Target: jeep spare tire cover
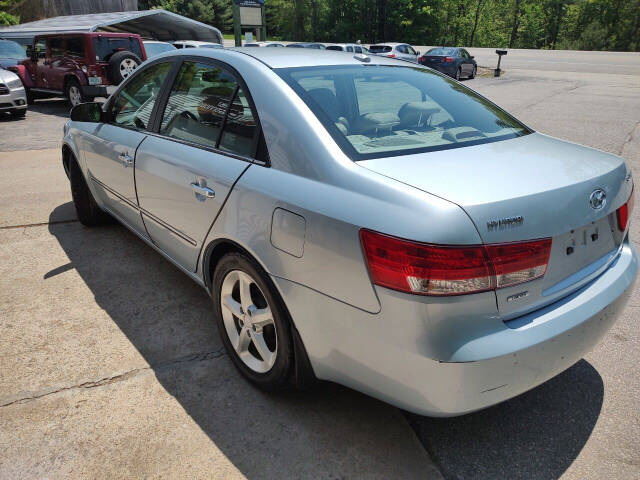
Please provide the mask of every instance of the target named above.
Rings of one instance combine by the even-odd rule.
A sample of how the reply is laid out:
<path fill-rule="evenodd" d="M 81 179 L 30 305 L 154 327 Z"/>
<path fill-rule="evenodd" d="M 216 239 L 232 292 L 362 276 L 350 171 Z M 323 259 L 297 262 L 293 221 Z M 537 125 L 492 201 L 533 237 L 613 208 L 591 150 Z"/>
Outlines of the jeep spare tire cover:
<path fill-rule="evenodd" d="M 112 55 L 109 61 L 109 71 L 112 82 L 117 85 L 123 80 L 132 74 L 135 69 L 142 63 L 141 59 L 133 53 L 129 51 L 119 51 Z"/>

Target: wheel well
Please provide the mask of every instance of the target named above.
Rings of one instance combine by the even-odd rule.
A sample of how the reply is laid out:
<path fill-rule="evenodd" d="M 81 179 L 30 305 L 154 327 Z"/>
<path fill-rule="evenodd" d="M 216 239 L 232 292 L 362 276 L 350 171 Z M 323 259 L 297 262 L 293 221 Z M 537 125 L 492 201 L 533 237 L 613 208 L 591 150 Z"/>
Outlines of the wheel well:
<path fill-rule="evenodd" d="M 69 170 L 71 158 L 75 158 L 73 153 L 71 149 L 68 145 L 64 144 L 62 148 L 62 160 L 64 169 L 67 176 L 69 179 L 70 174 Z"/>
<path fill-rule="evenodd" d="M 306 349 L 285 302 L 281 299 L 290 322 L 293 340 L 294 350 L 294 369 L 292 381 L 298 389 L 307 389 L 311 388 L 316 384 L 317 380 L 309 359 Z M 260 265 L 255 258 L 245 249 L 238 244 L 228 239 L 223 239 L 210 244 L 205 253 L 204 261 L 205 285 L 211 290 L 213 274 L 217 265 L 223 256 L 231 252 L 241 253 L 255 260 Z M 279 293 L 276 288 L 277 295 L 281 297 Z M 270 280 L 268 273 L 266 278 Z"/>
<path fill-rule="evenodd" d="M 63 92 L 66 93 L 67 86 L 70 81 L 74 80 L 79 83 L 80 83 L 75 75 L 67 75 L 64 77 L 63 86 Z"/>

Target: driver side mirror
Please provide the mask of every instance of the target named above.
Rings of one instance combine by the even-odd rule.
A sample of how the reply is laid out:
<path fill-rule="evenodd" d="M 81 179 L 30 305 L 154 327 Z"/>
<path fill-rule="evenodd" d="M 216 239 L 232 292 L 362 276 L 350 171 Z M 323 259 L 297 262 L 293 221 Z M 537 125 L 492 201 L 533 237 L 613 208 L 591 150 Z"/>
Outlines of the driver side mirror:
<path fill-rule="evenodd" d="M 72 121 L 97 123 L 102 121 L 105 115 L 102 109 L 102 104 L 94 102 L 84 103 L 77 105 L 71 109 L 70 117 Z"/>
<path fill-rule="evenodd" d="M 474 59 L 475 57 L 470 55 L 469 57 L 470 59 Z"/>

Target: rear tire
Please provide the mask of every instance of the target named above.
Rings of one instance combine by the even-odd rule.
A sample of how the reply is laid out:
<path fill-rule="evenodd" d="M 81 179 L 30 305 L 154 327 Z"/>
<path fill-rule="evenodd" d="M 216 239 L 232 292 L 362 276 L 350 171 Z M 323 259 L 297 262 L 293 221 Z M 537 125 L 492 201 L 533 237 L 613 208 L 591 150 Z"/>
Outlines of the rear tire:
<path fill-rule="evenodd" d="M 98 226 L 110 222 L 111 218 L 97 204 L 87 184 L 83 174 L 75 158 L 71 158 L 69 164 L 69 176 L 73 201 L 79 221 L 84 225 L 90 227 Z"/>
<path fill-rule="evenodd" d="M 459 67 L 456 71 L 455 76 L 455 80 L 460 81 L 461 75 L 461 68 Z"/>
<path fill-rule="evenodd" d="M 472 72 L 471 76 L 468 78 L 473 79 L 476 77 L 477 71 L 477 66 L 474 66 Z"/>
<path fill-rule="evenodd" d="M 220 335 L 231 360 L 243 376 L 263 390 L 272 391 L 280 390 L 290 386 L 294 365 L 294 353 L 291 330 L 286 308 L 265 272 L 254 260 L 240 253 L 228 253 L 218 263 L 212 277 L 212 292 L 213 308 Z M 249 291 L 248 297 L 241 294 Z M 269 321 L 260 319 L 269 317 Z M 269 315 L 263 315 L 267 310 Z"/>

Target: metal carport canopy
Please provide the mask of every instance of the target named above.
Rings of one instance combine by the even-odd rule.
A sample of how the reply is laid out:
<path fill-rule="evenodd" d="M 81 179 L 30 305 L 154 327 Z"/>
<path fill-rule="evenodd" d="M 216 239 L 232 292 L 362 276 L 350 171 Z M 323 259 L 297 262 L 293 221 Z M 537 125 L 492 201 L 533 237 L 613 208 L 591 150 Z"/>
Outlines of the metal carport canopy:
<path fill-rule="evenodd" d="M 222 33 L 217 28 L 162 9 L 152 9 L 154 10 L 133 11 L 64 16 L 55 17 L 8 27 L 0 29 L 0 38 L 21 38 L 32 37 L 39 34 L 76 31 L 101 31 L 135 33 L 147 38 L 165 41 L 180 40 L 193 40 L 206 41 L 223 44 Z"/>

